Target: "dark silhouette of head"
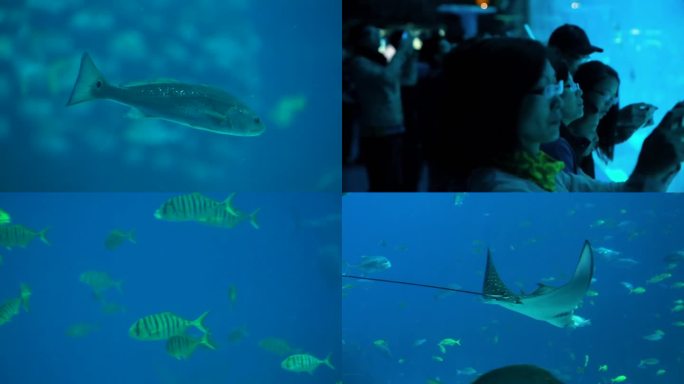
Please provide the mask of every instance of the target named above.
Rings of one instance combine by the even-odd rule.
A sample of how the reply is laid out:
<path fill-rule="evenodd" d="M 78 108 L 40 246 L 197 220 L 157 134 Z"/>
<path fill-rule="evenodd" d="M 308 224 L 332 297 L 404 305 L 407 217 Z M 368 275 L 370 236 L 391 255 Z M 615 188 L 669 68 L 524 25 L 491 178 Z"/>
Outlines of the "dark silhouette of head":
<path fill-rule="evenodd" d="M 440 100 L 441 120 L 443 125 L 441 129 L 443 147 L 437 157 L 439 161 L 451 165 L 455 178 L 464 179 L 474 168 L 493 165 L 499 157 L 514 152 L 518 145 L 518 125 L 523 100 L 535 86 L 541 77 L 547 61 L 547 50 L 541 43 L 532 40 L 519 38 L 491 38 L 467 40 L 447 55 L 444 62 L 444 77 L 442 93 Z"/>
<path fill-rule="evenodd" d="M 564 384 L 546 370 L 532 365 L 511 365 L 505 367 L 499 368 L 486 373 L 473 382 L 472 384 Z"/>

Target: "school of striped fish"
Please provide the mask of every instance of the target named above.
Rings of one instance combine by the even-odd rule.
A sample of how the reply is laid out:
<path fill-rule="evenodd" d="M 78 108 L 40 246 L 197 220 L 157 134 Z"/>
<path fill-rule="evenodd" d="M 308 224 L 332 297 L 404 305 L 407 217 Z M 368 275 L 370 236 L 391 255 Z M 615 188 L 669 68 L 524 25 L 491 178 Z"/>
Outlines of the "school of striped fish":
<path fill-rule="evenodd" d="M 204 320 L 209 312 L 202 313 L 196 320 L 188 320 L 171 312 L 165 312 L 148 315 L 141 318 L 134 323 L 129 329 L 129 336 L 135 339 L 145 341 L 153 341 L 166 340 L 166 350 L 169 354 L 177 359 L 186 359 L 191 356 L 198 346 L 202 345 L 210 349 L 217 349 L 210 339 L 210 332 L 204 324 Z M 191 326 L 202 332 L 202 336 L 199 340 L 188 332 Z"/>
<path fill-rule="evenodd" d="M 131 338 L 142 341 L 165 341 L 165 351 L 172 357 L 179 360 L 190 358 L 200 346 L 211 351 L 217 349 L 205 320 L 209 310 L 192 320 L 169 311 L 142 315 L 129 327 L 128 333 Z M 177 222 L 191 221 L 221 228 L 231 229 L 243 222 L 248 222 L 253 229 L 260 229 L 257 219 L 258 207 L 248 214 L 234 206 L 235 192 L 221 202 L 198 193 L 190 193 L 169 198 L 154 212 L 154 217 L 162 221 Z M 323 360 L 298 348 L 292 348 L 286 339 L 274 337 L 261 340 L 257 345 L 263 350 L 284 357 L 279 365 L 287 372 L 312 374 L 321 364 L 335 370 L 329 355 Z M 78 276 L 79 283 L 89 288 L 95 301 L 100 303 L 102 312 L 108 314 L 125 313 L 127 308 L 111 300 L 114 295 L 124 295 L 123 280 L 112 276 L 105 270 L 86 270 Z M 28 247 L 36 238 L 48 246 L 47 228 L 39 231 L 20 224 L 13 224 L 10 214 L 0 208 L 0 245 L 9 250 Z M 6 299 L 0 306 L 0 325 L 4 325 L 24 311 L 29 312 L 29 300 L 32 294 L 31 288 L 26 284 L 21 284 L 18 295 Z M 134 246 L 137 242 L 134 230 L 112 229 L 104 239 L 105 250 L 114 251 L 128 243 Z M 65 331 L 66 336 L 76 339 L 85 338 L 103 329 L 99 324 L 81 322 L 71 324 Z M 250 335 L 243 326 L 229 334 L 227 340 L 234 344 Z M 228 285 L 227 305 L 232 309 L 238 300 L 238 290 L 235 284 Z M 0 254 L 0 267 L 4 261 Z"/>

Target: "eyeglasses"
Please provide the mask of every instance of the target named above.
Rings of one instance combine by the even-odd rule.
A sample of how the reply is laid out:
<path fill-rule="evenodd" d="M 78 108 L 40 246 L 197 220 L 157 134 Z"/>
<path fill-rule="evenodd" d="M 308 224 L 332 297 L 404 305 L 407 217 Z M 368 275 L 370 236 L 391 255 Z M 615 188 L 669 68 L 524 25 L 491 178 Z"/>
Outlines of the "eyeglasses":
<path fill-rule="evenodd" d="M 543 95 L 547 99 L 551 99 L 554 97 L 562 95 L 564 88 L 564 83 L 562 80 L 555 84 L 550 84 L 543 88 L 538 88 L 533 90 L 528 93 L 532 94 Z"/>
<path fill-rule="evenodd" d="M 566 89 L 570 92 L 576 92 L 580 90 L 580 87 L 578 83 L 566 83 L 565 85 L 565 89 Z"/>

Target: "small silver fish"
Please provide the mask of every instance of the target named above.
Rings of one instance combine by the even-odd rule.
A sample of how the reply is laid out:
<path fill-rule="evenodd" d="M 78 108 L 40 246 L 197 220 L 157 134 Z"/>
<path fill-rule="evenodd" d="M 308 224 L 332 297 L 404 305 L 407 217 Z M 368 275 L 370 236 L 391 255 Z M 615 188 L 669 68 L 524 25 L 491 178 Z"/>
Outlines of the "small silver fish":
<path fill-rule="evenodd" d="M 109 99 L 133 107 L 131 115 L 138 117 L 158 118 L 199 129 L 221 134 L 240 136 L 260 136 L 266 128 L 262 121 L 251 109 L 234 97 L 219 89 L 208 86 L 165 81 L 140 83 L 133 85 L 116 86 L 109 84 L 94 64 L 88 53 L 83 53 L 78 76 L 67 105 L 68 106 L 96 99 Z"/>
<path fill-rule="evenodd" d="M 360 264 L 354 265 L 348 264 L 348 268 L 349 267 L 355 268 L 366 273 L 373 273 L 383 271 L 389 269 L 392 265 L 389 259 L 383 256 L 369 256 L 363 255 Z"/>

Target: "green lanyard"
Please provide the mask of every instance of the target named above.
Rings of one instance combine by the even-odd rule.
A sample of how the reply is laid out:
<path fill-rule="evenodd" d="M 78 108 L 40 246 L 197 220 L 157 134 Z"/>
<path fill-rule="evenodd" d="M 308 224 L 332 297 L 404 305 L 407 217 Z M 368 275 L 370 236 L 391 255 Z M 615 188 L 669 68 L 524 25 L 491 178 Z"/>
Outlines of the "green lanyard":
<path fill-rule="evenodd" d="M 500 163 L 502 169 L 523 178 L 531 180 L 544 189 L 553 192 L 556 188 L 556 176 L 566 165 L 561 161 L 557 161 L 542 151 L 538 152 L 537 156 L 534 156 L 525 151 L 516 151 L 514 154 L 503 159 Z"/>

